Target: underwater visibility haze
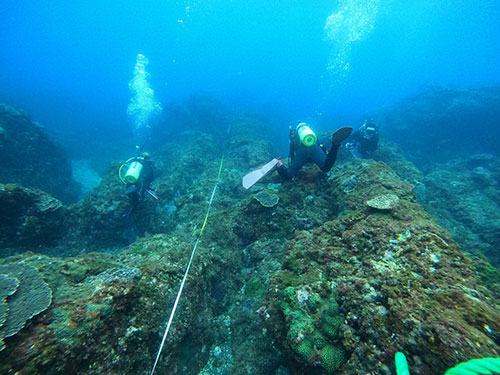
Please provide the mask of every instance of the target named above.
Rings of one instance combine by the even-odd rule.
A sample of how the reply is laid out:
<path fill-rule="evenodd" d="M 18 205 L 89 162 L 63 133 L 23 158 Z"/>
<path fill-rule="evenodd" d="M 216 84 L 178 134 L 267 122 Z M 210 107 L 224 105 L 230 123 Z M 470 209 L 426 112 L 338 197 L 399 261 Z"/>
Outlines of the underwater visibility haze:
<path fill-rule="evenodd" d="M 221 0 L 71 1 L 0 1 L 0 373 L 5 374 L 138 374 L 237 375 L 500 374 L 500 19 L 499 0 L 327 0 L 251 1 Z"/>
<path fill-rule="evenodd" d="M 74 1 L 69 5 L 62 1 L 51 1 L 47 4 L 28 2 L 2 3 L 0 95 L 6 100 L 27 110 L 46 126 L 57 128 L 79 128 L 124 133 L 126 118 L 125 109 L 129 94 L 127 88 L 136 55 L 141 53 L 149 58 L 152 84 L 160 100 L 164 102 L 202 93 L 215 96 L 224 102 L 244 108 L 261 107 L 284 114 L 285 120 L 323 114 L 329 118 L 356 121 L 368 110 L 389 104 L 427 85 L 469 86 L 475 84 L 498 84 L 500 72 L 497 61 L 500 53 L 500 40 L 497 32 L 500 6 L 495 0 L 487 0 L 476 4 L 465 0 L 454 1 L 334 0 L 278 2 L 258 1 L 150 1 L 143 2 L 131 1 L 90 3 L 86 1 Z"/>

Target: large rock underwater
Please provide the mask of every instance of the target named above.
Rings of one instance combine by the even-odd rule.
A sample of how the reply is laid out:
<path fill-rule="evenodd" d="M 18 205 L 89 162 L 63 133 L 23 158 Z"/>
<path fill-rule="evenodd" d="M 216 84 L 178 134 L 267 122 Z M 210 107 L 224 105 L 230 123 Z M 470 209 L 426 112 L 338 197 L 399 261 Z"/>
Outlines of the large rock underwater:
<path fill-rule="evenodd" d="M 0 205 L 10 210 L 2 210 L 0 276 L 0 373 L 5 374 L 149 374 L 194 243 L 201 229 L 224 149 L 224 165 L 211 211 L 156 373 L 177 374 L 394 374 L 394 354 L 401 350 L 408 358 L 411 374 L 440 374 L 457 363 L 474 358 L 500 356 L 500 272 L 488 262 L 498 262 L 498 228 L 482 231 L 489 223 L 498 223 L 495 211 L 482 216 L 480 206 L 498 202 L 498 161 L 483 155 L 445 164 L 423 175 L 392 142 L 383 140 L 375 160 L 355 160 L 343 149 L 330 175 L 323 174 L 315 167 L 305 167 L 292 182 L 282 183 L 276 173 L 247 191 L 241 187 L 241 178 L 248 170 L 276 156 L 271 140 L 261 136 L 269 124 L 249 115 L 230 118 L 232 129 L 228 140 L 207 128 L 196 127 L 151 153 L 158 172 L 154 185 L 159 200 L 145 199 L 132 217 L 142 238 L 129 245 L 123 237 L 122 216 L 129 203 L 117 175 L 120 162 L 113 164 L 98 186 L 84 199 L 68 206 L 32 185 L 1 184 Z M 464 199 L 474 199 L 476 209 L 455 215 Z M 445 188 L 458 172 L 468 177 L 455 190 Z M 487 187 L 481 196 L 466 195 L 477 182 Z M 473 234 L 484 233 L 480 240 Z"/>

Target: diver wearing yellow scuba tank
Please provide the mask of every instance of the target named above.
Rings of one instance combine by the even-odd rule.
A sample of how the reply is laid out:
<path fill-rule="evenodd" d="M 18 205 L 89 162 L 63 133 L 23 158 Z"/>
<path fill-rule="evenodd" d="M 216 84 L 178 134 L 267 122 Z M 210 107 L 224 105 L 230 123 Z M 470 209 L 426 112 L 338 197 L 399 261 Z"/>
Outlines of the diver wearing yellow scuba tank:
<path fill-rule="evenodd" d="M 130 205 L 123 217 L 124 218 L 125 230 L 124 237 L 130 242 L 134 242 L 137 236 L 134 226 L 130 218 L 130 216 L 140 201 L 143 200 L 146 192 L 150 193 L 155 199 L 157 199 L 153 192 L 150 191 L 151 186 L 150 186 L 155 177 L 155 172 L 153 163 L 151 162 L 149 153 L 144 152 L 140 157 L 129 158 L 119 169 L 119 178 L 126 186 L 126 193 L 130 201 Z M 126 173 L 122 173 L 126 166 Z"/>
<path fill-rule="evenodd" d="M 323 172 L 327 172 L 331 169 L 335 162 L 338 150 L 342 142 L 350 136 L 352 131 L 352 127 L 341 127 L 332 134 L 332 144 L 328 153 L 320 145 L 315 134 L 307 123 L 300 121 L 295 130 L 290 129 L 290 156 L 291 162 L 287 169 L 280 160 L 277 170 L 281 177 L 285 180 L 291 180 L 303 165 L 311 162 L 316 164 Z"/>

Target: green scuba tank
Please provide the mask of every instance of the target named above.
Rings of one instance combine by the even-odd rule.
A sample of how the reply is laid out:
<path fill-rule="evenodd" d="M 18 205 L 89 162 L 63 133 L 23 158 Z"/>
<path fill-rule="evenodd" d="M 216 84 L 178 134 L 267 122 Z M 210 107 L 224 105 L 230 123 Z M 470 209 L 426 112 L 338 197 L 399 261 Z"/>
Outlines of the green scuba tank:
<path fill-rule="evenodd" d="M 134 162 L 133 160 L 127 170 L 124 178 L 126 182 L 131 184 L 135 184 L 139 178 L 143 168 L 143 165 L 139 160 L 135 159 Z"/>
<path fill-rule="evenodd" d="M 303 122 L 298 124 L 296 130 L 299 138 L 302 143 L 303 144 L 308 147 L 312 146 L 316 143 L 317 139 L 316 135 L 306 123 Z"/>

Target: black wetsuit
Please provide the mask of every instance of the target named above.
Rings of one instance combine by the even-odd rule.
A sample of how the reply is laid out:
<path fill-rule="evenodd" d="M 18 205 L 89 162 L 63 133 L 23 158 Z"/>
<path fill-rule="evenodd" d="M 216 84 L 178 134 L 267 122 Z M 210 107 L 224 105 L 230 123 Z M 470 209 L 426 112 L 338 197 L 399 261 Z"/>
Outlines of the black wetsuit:
<path fill-rule="evenodd" d="M 334 145 L 333 142 L 328 154 L 325 148 L 317 141 L 314 145 L 307 147 L 300 140 L 295 130 L 291 135 L 290 144 L 290 152 L 291 162 L 287 169 L 283 164 L 278 169 L 279 175 L 285 180 L 291 180 L 304 164 L 313 162 L 324 172 L 328 172 L 333 166 L 336 160 L 338 150 L 341 145 Z"/>
<path fill-rule="evenodd" d="M 155 177 L 154 165 L 150 160 L 144 160 L 142 157 L 134 159 L 143 165 L 139 179 L 133 184 L 126 184 L 126 193 L 129 198 L 130 203 L 129 207 L 123 216 L 124 226 L 124 231 L 123 236 L 129 243 L 133 243 L 137 239 L 138 235 L 133 222 L 130 216 L 141 200 L 144 200 L 146 191 L 149 189 L 151 184 Z"/>
<path fill-rule="evenodd" d="M 365 132 L 365 128 L 361 127 L 360 129 L 353 133 L 349 141 L 352 145 L 355 150 L 364 158 L 371 157 L 375 152 L 378 146 L 379 140 L 379 135 L 376 131 L 370 138 Z"/>
<path fill-rule="evenodd" d="M 126 216 L 130 215 L 140 200 L 143 200 L 146 192 L 146 190 L 150 189 L 150 186 L 155 177 L 155 172 L 153 163 L 149 160 L 145 160 L 141 158 L 137 158 L 136 161 L 140 162 L 143 166 L 139 179 L 133 184 L 126 184 L 126 194 L 128 195 L 130 202 L 130 207 L 127 211 Z"/>

